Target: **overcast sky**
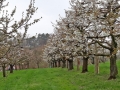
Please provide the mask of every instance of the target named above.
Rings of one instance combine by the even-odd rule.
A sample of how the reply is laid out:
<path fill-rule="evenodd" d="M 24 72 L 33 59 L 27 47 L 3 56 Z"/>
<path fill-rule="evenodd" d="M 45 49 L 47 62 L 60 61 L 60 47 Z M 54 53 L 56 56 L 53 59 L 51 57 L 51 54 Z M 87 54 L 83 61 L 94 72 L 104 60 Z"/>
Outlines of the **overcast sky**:
<path fill-rule="evenodd" d="M 40 23 L 34 24 L 36 25 L 30 27 L 28 31 L 28 34 L 31 35 L 35 35 L 37 33 L 52 33 L 54 32 L 51 22 L 55 23 L 56 20 L 59 20 L 59 13 L 60 15 L 60 16 L 65 17 L 65 13 L 64 10 L 69 8 L 70 7 L 69 2 L 69 0 L 36 0 L 35 6 L 38 7 L 38 11 L 37 12 L 34 16 L 33 18 L 37 18 L 44 17 L 38 22 Z M 17 10 L 15 15 L 15 19 L 18 19 L 18 21 L 20 17 L 21 19 L 22 11 L 25 11 L 27 8 L 29 4 L 30 0 L 6 0 L 9 1 L 9 8 L 8 6 L 10 13 L 12 9 L 16 6 L 17 6 Z"/>

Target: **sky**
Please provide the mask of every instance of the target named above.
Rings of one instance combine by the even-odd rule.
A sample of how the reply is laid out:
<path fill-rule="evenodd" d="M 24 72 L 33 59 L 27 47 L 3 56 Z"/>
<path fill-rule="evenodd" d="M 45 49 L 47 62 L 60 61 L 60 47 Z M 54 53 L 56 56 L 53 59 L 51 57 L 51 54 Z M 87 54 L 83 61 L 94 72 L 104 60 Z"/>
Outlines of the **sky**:
<path fill-rule="evenodd" d="M 59 15 L 63 17 L 65 17 L 65 10 L 68 10 L 70 7 L 69 0 L 35 0 L 35 6 L 38 7 L 37 13 L 35 13 L 35 16 L 34 14 L 33 19 L 42 17 L 42 19 L 36 24 L 30 27 L 27 34 L 31 36 L 41 33 L 53 33 L 54 31 L 54 27 L 53 27 L 51 22 L 56 23 L 56 20 L 59 20 Z M 9 6 L 7 7 L 10 13 L 14 8 L 15 6 L 17 7 L 15 15 L 15 19 L 19 20 L 22 16 L 22 12 L 26 10 L 30 2 L 30 0 L 5 0 L 9 2 Z"/>

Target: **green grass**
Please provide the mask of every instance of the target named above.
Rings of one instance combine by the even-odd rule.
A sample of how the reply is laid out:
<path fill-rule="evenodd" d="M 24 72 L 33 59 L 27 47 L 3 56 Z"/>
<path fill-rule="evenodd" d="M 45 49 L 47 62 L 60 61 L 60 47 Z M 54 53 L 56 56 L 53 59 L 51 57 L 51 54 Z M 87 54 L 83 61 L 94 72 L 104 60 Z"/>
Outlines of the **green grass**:
<path fill-rule="evenodd" d="M 9 74 L 7 71 L 8 76 L 5 78 L 2 77 L 2 73 L 0 73 L 0 90 L 120 90 L 120 75 L 119 73 L 116 80 L 107 80 L 107 79 L 109 76 L 109 62 L 105 62 L 107 63 L 101 63 L 100 66 L 100 74 L 96 75 L 94 73 L 94 65 L 89 65 L 89 72 L 87 73 L 82 74 L 80 69 L 80 71 L 78 71 L 75 69 L 71 71 L 66 70 L 68 69 L 57 68 L 53 68 L 37 69 L 22 70 L 14 71 L 14 73 L 13 74 Z M 120 67 L 120 61 L 118 61 L 118 70 Z M 120 69 L 119 72 L 120 74 Z"/>

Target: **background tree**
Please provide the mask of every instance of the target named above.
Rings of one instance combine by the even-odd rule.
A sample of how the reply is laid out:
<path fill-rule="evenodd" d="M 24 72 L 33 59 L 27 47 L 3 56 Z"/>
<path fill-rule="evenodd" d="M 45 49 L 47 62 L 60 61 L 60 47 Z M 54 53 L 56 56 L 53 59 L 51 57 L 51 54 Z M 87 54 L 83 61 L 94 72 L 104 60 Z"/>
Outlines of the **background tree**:
<path fill-rule="evenodd" d="M 41 19 L 34 19 L 31 23 L 30 21 L 32 17 L 38 8 L 37 8 L 34 6 L 35 0 L 31 0 L 28 8 L 26 11 L 26 13 L 23 12 L 22 14 L 22 18 L 19 20 L 18 21 L 14 20 L 14 15 L 16 11 L 16 6 L 14 9 L 11 13 L 12 14 L 9 14 L 7 9 L 6 11 L 4 7 L 8 6 L 8 4 L 5 4 L 5 0 L 1 0 L 3 1 L 0 1 L 0 13 L 1 11 L 0 22 L 1 22 L 0 25 L 0 47 L 3 47 L 0 50 L 0 51 L 4 50 L 4 52 L 1 52 L 1 54 L 0 59 L 5 58 L 5 55 L 6 57 L 8 51 L 12 49 L 11 47 L 15 47 L 19 45 L 20 45 L 20 44 L 23 40 L 26 35 L 27 31 L 29 27 L 30 26 L 38 22 Z M 23 34 L 21 38 L 16 38 L 21 35 L 20 34 L 19 30 L 22 29 L 23 31 L 23 33 L 21 34 Z M 15 39 L 16 40 L 13 44 L 11 41 Z"/>
<path fill-rule="evenodd" d="M 116 54 L 119 49 L 118 41 L 119 35 L 119 13 L 116 12 L 119 12 L 120 4 L 119 5 L 119 0 L 113 0 L 109 1 L 105 0 L 107 1 L 96 2 L 98 1 L 94 1 L 92 2 L 96 5 L 94 5 L 96 9 L 96 11 L 93 10 L 89 15 L 94 16 L 89 20 L 93 21 L 90 23 L 95 23 L 92 25 L 95 25 L 94 28 L 93 27 L 91 31 L 89 27 L 89 33 L 94 33 L 96 34 L 93 36 L 90 34 L 90 36 L 88 38 L 92 39 L 93 41 L 105 49 L 108 49 L 109 50 L 110 64 L 110 77 L 107 79 L 115 79 L 117 74 L 118 74 L 118 72 L 116 62 L 116 58 L 117 60 Z M 96 7 L 99 5 L 101 7 Z M 94 13 L 95 12 L 97 13 Z M 95 21 L 97 22 L 94 22 Z"/>

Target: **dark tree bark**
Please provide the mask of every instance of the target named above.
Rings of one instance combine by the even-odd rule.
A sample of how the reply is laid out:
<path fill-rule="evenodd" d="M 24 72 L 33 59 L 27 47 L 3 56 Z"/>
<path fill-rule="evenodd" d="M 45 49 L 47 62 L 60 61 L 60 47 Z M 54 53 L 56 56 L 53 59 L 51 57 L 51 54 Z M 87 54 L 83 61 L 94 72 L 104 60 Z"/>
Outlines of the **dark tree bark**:
<path fill-rule="evenodd" d="M 53 64 L 54 63 L 50 62 L 50 67 L 53 68 Z"/>
<path fill-rule="evenodd" d="M 79 72 L 80 68 L 80 61 L 78 57 L 77 59 L 77 69 Z"/>
<path fill-rule="evenodd" d="M 110 78 L 109 76 L 108 80 L 115 79 L 116 79 L 116 74 L 117 76 L 118 72 L 116 61 L 117 57 L 116 56 L 116 52 L 114 52 L 114 49 L 117 48 L 117 44 L 115 40 L 115 36 L 114 38 L 113 34 L 110 34 L 112 39 L 111 44 L 112 45 L 110 51 Z"/>
<path fill-rule="evenodd" d="M 5 64 L 3 64 L 2 67 L 3 77 L 6 77 L 5 66 Z"/>
<path fill-rule="evenodd" d="M 62 60 L 62 68 L 65 68 L 66 66 L 66 60 Z"/>
<path fill-rule="evenodd" d="M 118 72 L 116 61 L 116 54 L 112 55 L 111 54 L 110 61 L 110 78 L 109 76 L 108 80 L 115 79 L 116 79 L 116 74 L 117 76 Z"/>
<path fill-rule="evenodd" d="M 88 72 L 88 56 L 87 58 L 83 57 L 83 64 L 82 69 L 82 73 L 84 73 Z"/>
<path fill-rule="evenodd" d="M 54 61 L 54 64 L 56 68 L 57 66 L 57 61 Z"/>
<path fill-rule="evenodd" d="M 52 62 L 52 66 L 54 69 L 55 65 L 54 61 L 52 61 Z"/>
<path fill-rule="evenodd" d="M 53 63 L 49 62 L 49 68 L 52 68 L 52 64 Z"/>
<path fill-rule="evenodd" d="M 92 57 L 91 63 L 94 64 L 94 57 Z"/>
<path fill-rule="evenodd" d="M 74 69 L 73 66 L 73 60 L 70 60 L 69 58 L 68 63 L 69 61 L 69 66 L 68 70 L 70 70 Z"/>
<path fill-rule="evenodd" d="M 62 66 L 61 65 L 61 60 L 58 60 L 58 67 Z"/>
<path fill-rule="evenodd" d="M 11 64 L 9 65 L 10 67 L 10 73 L 13 73 L 13 68 L 14 70 L 13 66 L 15 65 Z"/>
<path fill-rule="evenodd" d="M 69 68 L 69 62 L 70 61 L 66 60 L 66 67 Z"/>

